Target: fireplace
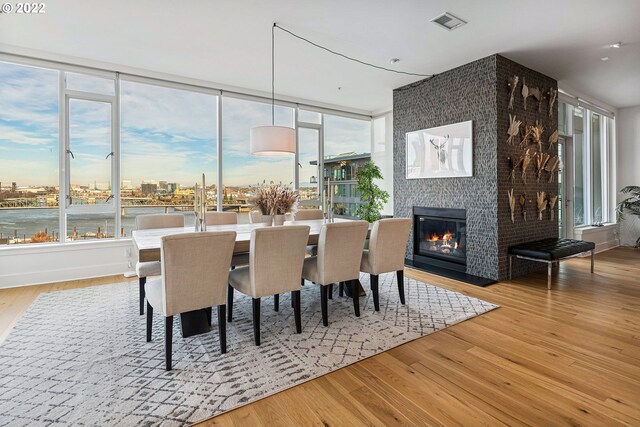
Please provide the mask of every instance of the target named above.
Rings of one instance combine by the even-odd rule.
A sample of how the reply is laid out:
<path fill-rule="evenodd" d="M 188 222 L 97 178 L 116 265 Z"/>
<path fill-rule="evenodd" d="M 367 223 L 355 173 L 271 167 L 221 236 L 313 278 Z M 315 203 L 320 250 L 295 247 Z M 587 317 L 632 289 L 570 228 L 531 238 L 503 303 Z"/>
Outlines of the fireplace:
<path fill-rule="evenodd" d="M 413 259 L 414 263 L 434 266 L 462 272 L 466 272 L 466 256 L 467 244 L 466 221 L 466 211 L 461 209 L 450 209 L 419 207 L 413 207 L 414 223 L 414 244 Z"/>

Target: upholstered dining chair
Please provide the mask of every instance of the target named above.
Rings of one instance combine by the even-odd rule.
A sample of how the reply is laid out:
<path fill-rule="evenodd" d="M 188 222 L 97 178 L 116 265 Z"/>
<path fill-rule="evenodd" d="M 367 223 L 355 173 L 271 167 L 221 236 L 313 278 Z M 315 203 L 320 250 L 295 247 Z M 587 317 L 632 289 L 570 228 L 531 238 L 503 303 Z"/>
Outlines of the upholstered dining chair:
<path fill-rule="evenodd" d="M 412 220 L 408 218 L 390 218 L 377 220 L 374 224 L 369 239 L 369 249 L 363 251 L 360 267 L 360 271 L 370 274 L 370 281 L 375 311 L 379 311 L 379 296 L 378 283 L 380 274 L 390 272 L 396 272 L 397 276 L 398 288 L 401 304 L 405 304 L 404 283 L 404 261 L 407 242 L 412 224 Z"/>
<path fill-rule="evenodd" d="M 346 282 L 350 288 L 353 301 L 355 316 L 360 317 L 359 302 L 359 293 L 358 282 L 362 252 L 367 235 L 369 224 L 365 221 L 350 221 L 346 222 L 324 224 L 321 230 L 318 243 L 318 251 L 317 256 L 308 257 L 304 261 L 302 277 L 320 286 L 321 292 L 321 305 L 323 325 L 328 327 L 328 297 L 329 287 L 335 283 Z"/>
<path fill-rule="evenodd" d="M 315 220 L 324 218 L 322 209 L 299 209 L 294 216 L 294 220 L 298 221 L 307 220 Z"/>
<path fill-rule="evenodd" d="M 295 213 L 294 218 L 295 221 L 310 220 L 320 220 L 324 218 L 323 211 L 320 209 L 300 209 Z M 317 255 L 317 245 L 307 245 L 306 250 L 307 254 L 314 256 Z"/>
<path fill-rule="evenodd" d="M 172 350 L 173 316 L 178 314 L 201 309 L 209 309 L 214 306 L 218 306 L 218 317 L 221 353 L 226 353 L 226 320 L 225 315 L 226 291 L 229 274 L 229 267 L 235 244 L 236 231 L 220 231 L 218 232 L 199 232 L 165 236 L 161 241 L 162 278 L 151 278 L 146 284 L 147 308 L 146 339 L 150 343 L 152 336 L 153 311 L 157 311 L 165 317 L 165 359 L 167 372 L 172 369 Z"/>
<path fill-rule="evenodd" d="M 238 217 L 237 213 L 233 212 L 214 212 L 207 212 L 205 215 L 205 220 L 206 224 L 210 226 L 223 225 L 233 225 L 238 223 Z M 249 262 L 249 253 L 238 253 L 233 255 L 231 263 L 231 267 L 232 269 L 238 266 L 247 265 Z"/>
<path fill-rule="evenodd" d="M 253 210 L 249 212 L 249 220 L 251 224 L 257 224 L 262 222 L 262 213 L 259 211 Z"/>
<path fill-rule="evenodd" d="M 148 214 L 146 215 L 140 215 L 136 216 L 136 230 L 151 229 L 155 229 L 184 227 L 184 214 Z M 139 279 L 139 303 L 140 315 L 144 315 L 145 287 L 147 277 L 154 276 L 159 276 L 161 273 L 161 265 L 160 261 L 153 261 L 149 262 L 136 262 L 136 273 Z"/>
<path fill-rule="evenodd" d="M 255 344 L 260 346 L 260 319 L 261 297 L 274 295 L 275 311 L 279 310 L 279 293 L 291 292 L 294 308 L 294 313 L 296 332 L 301 333 L 300 285 L 303 262 L 305 255 L 304 250 L 309 237 L 310 227 L 305 225 L 289 225 L 262 228 L 252 230 L 250 241 L 250 262 L 248 267 L 238 268 L 230 272 L 227 296 L 228 314 L 228 321 L 232 322 L 234 289 L 253 298 L 252 304 L 254 337 Z"/>

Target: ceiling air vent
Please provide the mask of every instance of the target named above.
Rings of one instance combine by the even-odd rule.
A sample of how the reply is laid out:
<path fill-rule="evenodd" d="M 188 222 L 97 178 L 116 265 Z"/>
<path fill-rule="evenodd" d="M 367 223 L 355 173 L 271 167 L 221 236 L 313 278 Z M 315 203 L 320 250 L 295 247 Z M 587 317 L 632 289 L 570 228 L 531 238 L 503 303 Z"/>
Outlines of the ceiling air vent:
<path fill-rule="evenodd" d="M 461 19 L 456 17 L 450 13 L 447 12 L 442 14 L 431 20 L 434 23 L 441 27 L 451 31 L 467 23 Z"/>

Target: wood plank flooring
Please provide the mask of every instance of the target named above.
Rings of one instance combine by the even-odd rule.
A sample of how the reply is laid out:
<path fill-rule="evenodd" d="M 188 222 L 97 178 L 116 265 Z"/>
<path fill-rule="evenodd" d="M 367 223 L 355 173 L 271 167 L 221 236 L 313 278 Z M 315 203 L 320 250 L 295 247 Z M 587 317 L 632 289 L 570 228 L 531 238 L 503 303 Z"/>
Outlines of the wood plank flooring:
<path fill-rule="evenodd" d="M 420 339 L 204 422 L 203 426 L 353 426 L 375 425 L 518 426 L 640 426 L 640 250 L 617 248 L 596 256 L 596 274 L 589 274 L 589 259 L 572 259 L 554 271 L 553 290 L 546 291 L 546 273 L 534 274 L 485 288 L 480 288 L 410 269 L 406 270 L 406 276 L 502 305 L 499 309 Z M 38 293 L 123 281 L 122 276 L 29 287 L 0 290 L 0 343 Z"/>

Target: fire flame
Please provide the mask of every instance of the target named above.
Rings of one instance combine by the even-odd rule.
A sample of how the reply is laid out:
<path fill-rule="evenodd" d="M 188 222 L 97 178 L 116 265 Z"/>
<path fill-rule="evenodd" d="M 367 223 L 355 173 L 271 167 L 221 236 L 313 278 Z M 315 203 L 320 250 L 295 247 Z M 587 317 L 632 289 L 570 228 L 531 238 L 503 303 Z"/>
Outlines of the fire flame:
<path fill-rule="evenodd" d="M 439 240 L 439 236 L 435 233 L 427 240 L 430 241 L 437 241 Z"/>
<path fill-rule="evenodd" d="M 452 233 L 448 231 L 444 233 L 442 240 L 443 240 L 447 242 L 451 240 L 452 238 Z"/>

